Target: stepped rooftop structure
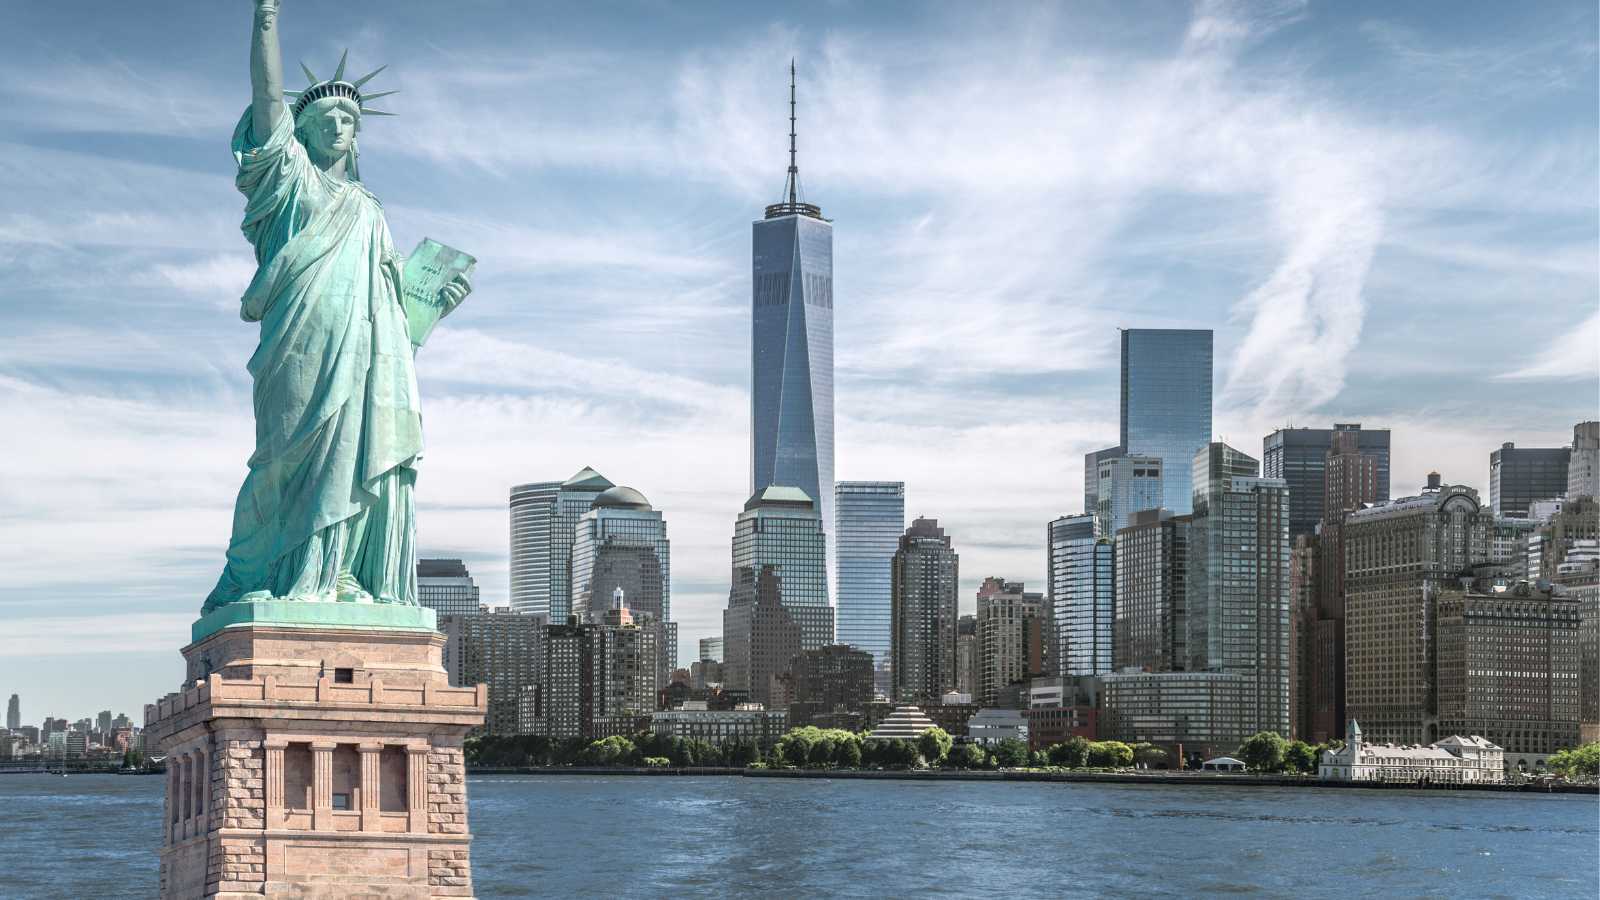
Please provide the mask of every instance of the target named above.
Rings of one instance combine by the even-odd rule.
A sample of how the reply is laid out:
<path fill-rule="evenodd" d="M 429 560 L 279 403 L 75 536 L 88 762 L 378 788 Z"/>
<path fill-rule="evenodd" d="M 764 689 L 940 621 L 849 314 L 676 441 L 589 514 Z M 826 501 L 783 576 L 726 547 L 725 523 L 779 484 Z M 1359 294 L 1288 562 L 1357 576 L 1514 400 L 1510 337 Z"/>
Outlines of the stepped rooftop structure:
<path fill-rule="evenodd" d="M 868 735 L 867 740 L 887 740 L 896 739 L 915 740 L 928 730 L 938 726 L 919 707 L 912 705 L 904 705 L 896 707 L 889 717 L 885 719 Z"/>

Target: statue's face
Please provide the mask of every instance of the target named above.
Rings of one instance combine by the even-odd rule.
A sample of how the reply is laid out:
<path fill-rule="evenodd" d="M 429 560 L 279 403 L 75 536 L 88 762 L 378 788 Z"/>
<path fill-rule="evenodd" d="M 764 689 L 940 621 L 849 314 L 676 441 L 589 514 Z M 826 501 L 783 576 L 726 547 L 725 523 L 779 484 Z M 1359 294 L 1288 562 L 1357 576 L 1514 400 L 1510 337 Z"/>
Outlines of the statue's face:
<path fill-rule="evenodd" d="M 334 101 L 323 100 L 316 103 L 301 120 L 300 129 L 309 147 L 315 155 L 323 159 L 335 160 L 350 152 L 355 140 L 358 120 L 348 105 Z"/>

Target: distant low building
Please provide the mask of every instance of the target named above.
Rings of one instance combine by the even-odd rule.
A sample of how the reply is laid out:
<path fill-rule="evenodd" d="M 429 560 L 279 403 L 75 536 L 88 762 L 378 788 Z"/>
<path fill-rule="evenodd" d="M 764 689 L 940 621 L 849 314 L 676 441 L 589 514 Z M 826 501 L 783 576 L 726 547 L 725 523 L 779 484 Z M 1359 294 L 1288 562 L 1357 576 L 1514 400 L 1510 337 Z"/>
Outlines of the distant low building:
<path fill-rule="evenodd" d="M 1323 780 L 1396 783 L 1503 783 L 1505 778 L 1504 755 L 1502 748 L 1479 736 L 1452 736 L 1428 745 L 1369 744 L 1363 740 L 1359 724 L 1351 719 L 1344 748 L 1324 751 L 1319 766 L 1319 778 Z"/>
<path fill-rule="evenodd" d="M 867 740 L 891 740 L 896 739 L 915 740 L 925 732 L 937 726 L 919 707 L 912 705 L 902 705 L 896 707 L 891 715 L 878 724 L 867 736 Z"/>
<path fill-rule="evenodd" d="M 651 730 L 658 736 L 703 740 L 715 746 L 744 739 L 752 740 L 765 752 L 786 732 L 788 724 L 787 712 L 781 710 L 766 710 L 759 704 L 741 704 L 734 710 L 709 710 L 705 701 L 688 701 L 679 709 L 655 713 L 650 717 Z"/>
<path fill-rule="evenodd" d="M 998 745 L 1002 740 L 1013 739 L 1027 742 L 1029 733 L 1028 719 L 1021 710 L 986 708 L 978 711 L 968 722 L 967 729 L 969 737 L 976 743 L 986 746 Z"/>
<path fill-rule="evenodd" d="M 1091 740 L 1098 740 L 1099 696 L 1100 679 L 1093 677 L 1057 676 L 1033 679 L 1027 693 L 1027 707 L 1024 712 L 1027 721 L 1030 750 L 1042 750 L 1076 736 Z"/>
<path fill-rule="evenodd" d="M 1173 672 L 1169 673 L 1118 673 L 1100 677 L 1102 704 L 1098 726 L 1101 739 L 1151 743 L 1169 752 L 1169 759 L 1205 757 L 1235 752 L 1243 741 L 1258 729 L 1250 709 L 1256 691 L 1252 676 L 1218 672 Z"/>

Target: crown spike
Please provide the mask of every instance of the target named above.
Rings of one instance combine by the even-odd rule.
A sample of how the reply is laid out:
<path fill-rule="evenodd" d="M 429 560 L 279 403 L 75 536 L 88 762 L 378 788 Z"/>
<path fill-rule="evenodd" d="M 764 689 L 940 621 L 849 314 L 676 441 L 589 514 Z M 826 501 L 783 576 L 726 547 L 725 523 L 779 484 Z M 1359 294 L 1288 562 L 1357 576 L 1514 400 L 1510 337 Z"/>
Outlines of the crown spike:
<path fill-rule="evenodd" d="M 336 71 L 331 80 L 337 82 L 342 80 L 345 72 L 348 54 L 347 47 L 342 53 L 341 58 L 338 64 Z"/>
<path fill-rule="evenodd" d="M 394 113 L 362 107 L 360 110 L 361 114 L 365 115 L 384 116 L 393 116 L 397 115 Z"/>
<path fill-rule="evenodd" d="M 358 89 L 374 77 L 383 71 L 387 68 L 386 64 L 352 82 L 352 86 Z"/>
<path fill-rule="evenodd" d="M 302 91 L 284 90 L 284 94 L 286 97 L 298 99 L 304 92 Z"/>
<path fill-rule="evenodd" d="M 300 65 L 303 72 L 306 76 L 308 80 L 308 86 L 316 84 L 319 79 L 306 64 L 304 61 L 300 61 Z"/>
<path fill-rule="evenodd" d="M 385 91 L 360 95 L 363 101 L 379 98 L 395 94 L 401 92 L 398 90 Z"/>

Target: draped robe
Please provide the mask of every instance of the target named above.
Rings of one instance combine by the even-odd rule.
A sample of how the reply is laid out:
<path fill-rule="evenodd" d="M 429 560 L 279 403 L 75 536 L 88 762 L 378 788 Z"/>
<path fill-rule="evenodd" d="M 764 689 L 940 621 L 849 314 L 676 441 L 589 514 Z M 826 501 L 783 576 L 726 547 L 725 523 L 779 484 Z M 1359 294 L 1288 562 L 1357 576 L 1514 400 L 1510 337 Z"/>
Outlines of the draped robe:
<path fill-rule="evenodd" d="M 246 366 L 252 378 L 256 438 L 247 476 L 237 498 L 226 566 L 202 612 L 233 602 L 272 599 L 416 603 L 413 485 L 422 447 L 421 420 L 411 343 L 399 297 L 401 268 L 378 200 L 357 181 L 329 176 L 310 161 L 286 111 L 265 139 L 253 133 L 251 110 L 245 110 L 231 142 L 238 165 L 236 185 L 247 199 L 242 230 L 254 248 L 259 269 L 241 300 L 242 319 L 261 322 L 260 344 Z"/>

